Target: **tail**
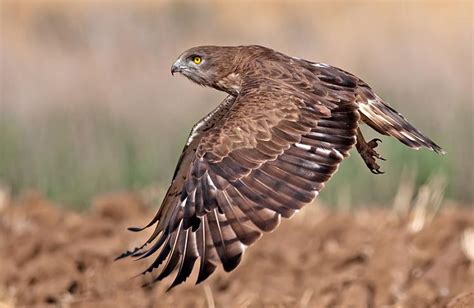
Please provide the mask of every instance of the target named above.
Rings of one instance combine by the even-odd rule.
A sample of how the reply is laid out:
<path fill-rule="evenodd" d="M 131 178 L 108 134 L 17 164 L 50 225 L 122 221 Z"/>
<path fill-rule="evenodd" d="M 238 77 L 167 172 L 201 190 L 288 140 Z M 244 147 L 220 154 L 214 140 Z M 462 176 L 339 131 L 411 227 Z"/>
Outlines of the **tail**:
<path fill-rule="evenodd" d="M 359 110 L 362 116 L 362 120 L 378 132 L 384 135 L 389 135 L 394 137 L 404 144 L 412 148 L 417 149 L 425 147 L 440 154 L 445 154 L 446 152 L 434 142 L 424 135 L 404 118 L 401 114 L 384 102 L 368 88 L 360 88 L 360 97 L 363 98 L 359 102 Z"/>

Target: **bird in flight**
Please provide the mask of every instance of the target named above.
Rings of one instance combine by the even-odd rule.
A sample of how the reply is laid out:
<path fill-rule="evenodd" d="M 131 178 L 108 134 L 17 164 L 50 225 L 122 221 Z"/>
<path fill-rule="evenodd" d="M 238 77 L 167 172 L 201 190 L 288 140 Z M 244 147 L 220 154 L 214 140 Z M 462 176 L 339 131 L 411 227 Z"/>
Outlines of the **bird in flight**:
<path fill-rule="evenodd" d="M 162 267 L 154 282 L 176 273 L 169 289 L 185 281 L 195 266 L 199 268 L 196 284 L 211 276 L 221 262 L 225 271 L 230 272 L 238 266 L 247 247 L 253 244 L 266 232 L 274 230 L 282 218 L 289 218 L 315 198 L 354 145 L 370 171 L 377 174 L 383 173 L 376 161 L 384 158 L 375 151 L 379 138 L 366 142 L 359 127 L 364 123 L 383 135 L 390 135 L 413 149 L 425 147 L 439 153 L 445 153 L 442 149 L 413 126 L 399 113 L 376 95 L 369 85 L 354 75 L 333 66 L 289 56 L 262 46 L 240 46 L 232 47 L 202 46 L 189 49 L 181 54 L 171 68 L 171 74 L 179 73 L 198 84 L 225 92 L 229 95 L 216 108 L 194 125 L 179 160 L 169 188 L 155 217 L 144 228 L 129 228 L 136 232 L 155 225 L 154 232 L 142 246 L 126 252 L 117 258 L 130 256 L 140 259 L 154 256 L 154 261 L 142 274 L 152 272 L 155 268 Z"/>

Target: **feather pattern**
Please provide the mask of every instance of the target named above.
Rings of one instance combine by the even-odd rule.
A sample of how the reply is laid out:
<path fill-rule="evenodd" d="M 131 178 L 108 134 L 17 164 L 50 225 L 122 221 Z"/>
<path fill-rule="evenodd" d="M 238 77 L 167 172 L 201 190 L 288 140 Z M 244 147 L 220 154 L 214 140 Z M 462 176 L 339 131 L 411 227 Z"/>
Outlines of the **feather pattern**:
<path fill-rule="evenodd" d="M 204 281 L 215 271 L 219 264 L 227 271 L 231 271 L 239 265 L 247 247 L 253 244 L 266 232 L 274 230 L 282 217 L 289 218 L 305 205 L 311 202 L 335 172 L 343 159 L 356 142 L 360 119 L 382 133 L 392 135 L 411 147 L 426 146 L 439 152 L 439 147 L 425 137 L 394 110 L 383 102 L 358 78 L 332 66 L 289 57 L 270 49 L 258 46 L 222 47 L 206 46 L 192 49 L 184 53 L 172 68 L 197 83 L 215 88 L 229 94 L 219 106 L 195 125 L 179 159 L 171 184 L 155 217 L 143 228 L 131 228 L 136 232 L 155 225 L 155 230 L 143 246 L 122 254 L 119 258 L 130 256 L 138 258 L 157 257 L 143 274 L 163 266 L 156 280 L 160 280 L 176 272 L 171 288 L 185 281 L 199 259 L 197 284 Z M 191 70 L 180 64 L 190 54 L 202 55 L 205 60 L 200 70 Z"/>

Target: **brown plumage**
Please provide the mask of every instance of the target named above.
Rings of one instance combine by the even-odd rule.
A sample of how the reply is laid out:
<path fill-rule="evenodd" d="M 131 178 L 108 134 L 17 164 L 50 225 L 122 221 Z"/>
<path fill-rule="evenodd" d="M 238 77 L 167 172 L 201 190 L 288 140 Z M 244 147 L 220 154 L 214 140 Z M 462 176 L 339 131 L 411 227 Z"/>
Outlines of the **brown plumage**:
<path fill-rule="evenodd" d="M 214 272 L 220 263 L 227 272 L 238 266 L 247 247 L 259 239 L 263 232 L 273 231 L 278 225 L 281 217 L 288 218 L 314 199 L 337 169 L 340 163 L 354 144 L 372 172 L 381 173 L 375 159 L 383 159 L 375 151 L 377 140 L 365 142 L 358 127 L 363 121 L 383 135 L 391 135 L 412 148 L 426 147 L 439 153 L 443 150 L 406 121 L 400 114 L 381 100 L 366 83 L 353 75 L 332 66 L 291 57 L 261 46 L 220 47 L 205 46 L 193 48 L 183 53 L 172 67 L 172 73 L 180 73 L 196 83 L 223 91 L 229 94 L 218 107 L 194 126 L 180 158 L 170 186 L 161 206 L 152 221 L 143 228 L 131 228 L 134 232 L 155 225 L 155 231 L 143 246 L 123 254 L 119 258 L 129 256 L 145 258 L 154 254 L 155 260 L 143 273 L 150 272 L 162 265 L 162 270 L 155 280 L 160 280 L 176 272 L 171 288 L 186 280 L 199 259 L 197 284 Z"/>

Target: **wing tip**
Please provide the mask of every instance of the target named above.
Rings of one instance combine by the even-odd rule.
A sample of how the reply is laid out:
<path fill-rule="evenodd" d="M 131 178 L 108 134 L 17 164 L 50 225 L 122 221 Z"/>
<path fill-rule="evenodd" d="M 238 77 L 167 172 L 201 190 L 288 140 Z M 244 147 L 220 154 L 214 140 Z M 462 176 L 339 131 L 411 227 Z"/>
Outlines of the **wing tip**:
<path fill-rule="evenodd" d="M 447 151 L 442 148 L 432 141 L 430 139 L 430 143 L 427 146 L 427 148 L 433 151 L 438 154 L 443 155 L 447 154 Z"/>
<path fill-rule="evenodd" d="M 126 229 L 129 231 L 134 232 L 139 232 L 144 230 L 148 227 L 130 227 Z"/>
<path fill-rule="evenodd" d="M 195 283 L 196 286 L 204 281 L 216 270 L 217 266 L 215 266 L 209 270 L 202 271 L 204 270 L 200 269 L 197 279 Z"/>
<path fill-rule="evenodd" d="M 447 154 L 447 151 L 442 148 L 438 146 L 435 147 L 431 149 L 433 150 L 433 151 L 438 154 L 443 155 Z"/>
<path fill-rule="evenodd" d="M 236 254 L 236 255 L 229 258 L 228 257 L 225 263 L 223 263 L 223 268 L 225 272 L 230 272 L 234 270 L 241 262 L 243 257 L 244 252 L 243 251 L 240 253 Z"/>
<path fill-rule="evenodd" d="M 129 256 L 134 252 L 128 251 L 127 251 L 114 258 L 113 262 L 114 260 L 114 262 L 120 260 Z"/>
<path fill-rule="evenodd" d="M 113 261 L 117 261 L 124 258 L 131 256 L 136 256 L 139 251 L 140 251 L 147 245 L 145 244 L 140 247 L 137 247 L 132 250 L 128 250 L 124 252 L 115 258 Z"/>
<path fill-rule="evenodd" d="M 427 144 L 412 146 L 408 146 L 411 148 L 418 151 L 423 148 L 427 148 L 427 149 L 436 153 L 436 154 L 443 155 L 447 154 L 447 151 L 442 148 L 439 146 L 433 143 L 429 143 L 431 144 Z"/>

